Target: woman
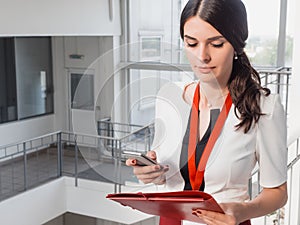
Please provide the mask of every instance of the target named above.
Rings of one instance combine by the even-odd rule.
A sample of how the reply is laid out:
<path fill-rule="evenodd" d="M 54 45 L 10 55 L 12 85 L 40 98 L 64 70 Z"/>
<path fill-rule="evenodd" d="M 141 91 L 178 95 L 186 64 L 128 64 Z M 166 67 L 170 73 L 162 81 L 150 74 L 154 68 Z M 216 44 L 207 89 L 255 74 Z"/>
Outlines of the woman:
<path fill-rule="evenodd" d="M 198 82 L 187 85 L 183 94 L 184 100 L 192 106 L 191 112 L 185 135 L 182 140 L 181 152 L 177 152 L 180 156 L 180 160 L 174 164 L 180 172 L 180 179 L 184 190 L 201 190 L 211 194 L 217 199 L 226 214 L 223 214 L 201 210 L 193 210 L 193 214 L 203 219 L 206 223 L 215 225 L 222 224 L 250 224 L 249 219 L 268 214 L 283 206 L 287 200 L 287 179 L 286 124 L 284 110 L 277 95 L 271 95 L 269 89 L 261 87 L 259 75 L 251 65 L 244 51 L 245 43 L 248 36 L 247 17 L 245 8 L 241 0 L 190 0 L 185 7 L 181 16 L 180 32 L 185 45 L 186 53 Z M 135 160 L 131 159 L 126 162 L 128 166 L 133 166 L 135 175 L 143 182 L 161 184 L 168 183 L 168 174 L 171 167 L 157 165 L 141 167 L 135 165 Z M 263 188 L 256 198 L 249 200 L 248 191 L 248 180 L 257 162 L 260 169 L 260 183 Z M 170 151 L 167 149 L 157 149 L 148 153 L 150 157 L 161 162 L 159 151 Z"/>

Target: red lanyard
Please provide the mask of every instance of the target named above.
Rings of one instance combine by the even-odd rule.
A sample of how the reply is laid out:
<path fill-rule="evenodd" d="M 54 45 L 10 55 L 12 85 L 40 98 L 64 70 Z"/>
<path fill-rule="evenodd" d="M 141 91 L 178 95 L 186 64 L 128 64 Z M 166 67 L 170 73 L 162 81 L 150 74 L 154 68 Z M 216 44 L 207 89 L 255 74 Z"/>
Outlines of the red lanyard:
<path fill-rule="evenodd" d="M 190 132 L 188 150 L 188 167 L 190 182 L 193 190 L 199 190 L 203 180 L 206 165 L 207 161 L 216 141 L 217 140 L 222 129 L 229 112 L 232 104 L 232 100 L 230 94 L 227 95 L 225 102 L 219 115 L 213 130 L 212 131 L 208 141 L 205 147 L 199 163 L 196 169 L 196 148 L 198 137 L 198 126 L 199 124 L 198 111 L 200 99 L 199 85 L 198 83 L 195 91 L 193 100 L 191 116 L 190 125 Z"/>

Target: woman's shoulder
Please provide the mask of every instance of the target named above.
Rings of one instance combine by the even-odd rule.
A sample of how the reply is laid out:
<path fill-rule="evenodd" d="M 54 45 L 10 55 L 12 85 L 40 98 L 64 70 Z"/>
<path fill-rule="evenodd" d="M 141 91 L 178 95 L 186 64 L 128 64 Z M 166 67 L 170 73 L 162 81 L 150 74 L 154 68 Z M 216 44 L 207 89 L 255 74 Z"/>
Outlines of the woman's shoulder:
<path fill-rule="evenodd" d="M 270 116 L 279 109 L 282 110 L 283 106 L 281 102 L 281 98 L 280 98 L 279 94 L 271 94 L 267 95 L 267 96 L 262 93 L 261 98 L 261 103 L 260 101 L 261 109 L 262 113 Z"/>
<path fill-rule="evenodd" d="M 182 97 L 184 101 L 190 105 L 192 104 L 194 93 L 198 83 L 195 81 L 190 83 L 189 83 L 185 85 L 183 90 Z"/>

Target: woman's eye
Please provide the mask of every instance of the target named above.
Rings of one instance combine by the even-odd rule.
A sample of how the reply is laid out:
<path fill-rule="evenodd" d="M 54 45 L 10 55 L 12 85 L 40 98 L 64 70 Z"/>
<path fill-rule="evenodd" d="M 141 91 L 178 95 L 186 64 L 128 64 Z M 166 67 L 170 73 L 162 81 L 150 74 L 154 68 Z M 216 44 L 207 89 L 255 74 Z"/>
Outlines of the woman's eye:
<path fill-rule="evenodd" d="M 223 42 L 221 43 L 211 43 L 212 46 L 216 48 L 220 48 L 223 47 L 224 43 Z"/>
<path fill-rule="evenodd" d="M 196 43 L 187 43 L 187 46 L 190 47 L 194 47 L 198 44 Z"/>

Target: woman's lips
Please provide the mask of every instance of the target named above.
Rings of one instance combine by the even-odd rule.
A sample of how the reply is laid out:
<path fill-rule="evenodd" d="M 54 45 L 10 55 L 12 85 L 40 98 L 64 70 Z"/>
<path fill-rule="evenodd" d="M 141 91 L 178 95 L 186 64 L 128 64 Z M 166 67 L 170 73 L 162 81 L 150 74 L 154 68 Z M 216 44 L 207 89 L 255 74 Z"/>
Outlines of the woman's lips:
<path fill-rule="evenodd" d="M 207 74 L 211 73 L 214 68 L 215 67 L 209 67 L 195 66 L 195 69 L 199 72 L 203 74 Z"/>

